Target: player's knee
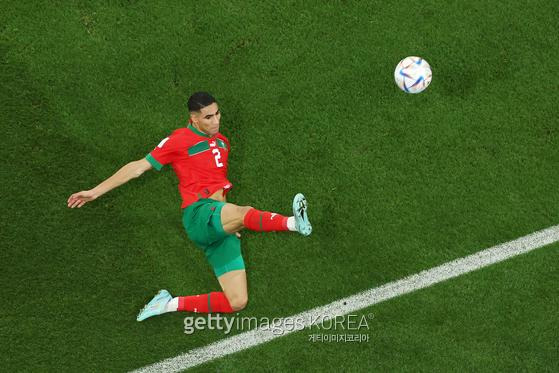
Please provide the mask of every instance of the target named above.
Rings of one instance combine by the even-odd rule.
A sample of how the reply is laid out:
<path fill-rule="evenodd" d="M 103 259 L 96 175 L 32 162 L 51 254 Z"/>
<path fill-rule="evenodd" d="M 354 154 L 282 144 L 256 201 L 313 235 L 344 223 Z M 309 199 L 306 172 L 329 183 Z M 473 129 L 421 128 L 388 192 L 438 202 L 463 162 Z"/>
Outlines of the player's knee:
<path fill-rule="evenodd" d="M 250 206 L 239 206 L 238 208 L 238 212 L 239 220 L 241 224 L 244 224 L 244 219 L 247 213 L 252 209 L 254 209 Z"/>
<path fill-rule="evenodd" d="M 244 294 L 246 295 L 238 295 L 234 297 L 229 301 L 230 305 L 234 312 L 235 311 L 239 311 L 245 308 L 248 302 L 248 295 Z"/>

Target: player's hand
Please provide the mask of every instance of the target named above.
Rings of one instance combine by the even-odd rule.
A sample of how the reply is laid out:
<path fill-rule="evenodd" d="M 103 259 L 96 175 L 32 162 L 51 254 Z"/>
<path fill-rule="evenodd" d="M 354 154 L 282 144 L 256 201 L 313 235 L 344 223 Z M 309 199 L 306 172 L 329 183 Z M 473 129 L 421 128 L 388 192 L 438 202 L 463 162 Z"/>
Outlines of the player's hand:
<path fill-rule="evenodd" d="M 68 199 L 67 203 L 69 208 L 73 208 L 77 207 L 80 208 L 86 203 L 94 200 L 98 197 L 95 193 L 90 190 L 86 191 L 82 191 L 77 193 L 72 194 Z"/>
<path fill-rule="evenodd" d="M 241 234 L 238 232 L 235 233 L 238 238 L 240 239 L 241 238 Z"/>

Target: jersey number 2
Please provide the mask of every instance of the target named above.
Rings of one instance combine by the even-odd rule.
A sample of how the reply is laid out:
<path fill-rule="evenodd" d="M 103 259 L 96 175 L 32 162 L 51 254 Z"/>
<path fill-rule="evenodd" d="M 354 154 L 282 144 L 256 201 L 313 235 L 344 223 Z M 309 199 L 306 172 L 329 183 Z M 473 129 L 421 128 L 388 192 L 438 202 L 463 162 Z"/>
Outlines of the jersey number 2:
<path fill-rule="evenodd" d="M 212 152 L 215 156 L 215 160 L 217 167 L 223 167 L 223 165 L 220 161 L 221 157 L 221 155 L 218 149 L 216 148 L 215 147 L 212 151 Z"/>

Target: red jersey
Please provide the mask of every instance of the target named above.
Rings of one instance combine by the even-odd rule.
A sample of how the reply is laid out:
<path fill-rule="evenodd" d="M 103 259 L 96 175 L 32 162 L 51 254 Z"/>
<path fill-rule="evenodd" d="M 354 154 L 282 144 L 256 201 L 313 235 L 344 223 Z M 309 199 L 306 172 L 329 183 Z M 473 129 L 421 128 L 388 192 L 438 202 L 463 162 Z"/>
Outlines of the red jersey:
<path fill-rule="evenodd" d="M 155 149 L 145 157 L 158 172 L 166 163 L 171 165 L 179 180 L 179 191 L 183 201 L 181 207 L 184 208 L 202 198 L 207 198 L 219 189 L 224 188 L 224 195 L 233 187 L 227 178 L 227 164 L 230 147 L 228 139 L 220 133 L 210 137 L 190 125 L 186 128 L 180 128 L 174 131 L 170 136 L 163 139 Z"/>

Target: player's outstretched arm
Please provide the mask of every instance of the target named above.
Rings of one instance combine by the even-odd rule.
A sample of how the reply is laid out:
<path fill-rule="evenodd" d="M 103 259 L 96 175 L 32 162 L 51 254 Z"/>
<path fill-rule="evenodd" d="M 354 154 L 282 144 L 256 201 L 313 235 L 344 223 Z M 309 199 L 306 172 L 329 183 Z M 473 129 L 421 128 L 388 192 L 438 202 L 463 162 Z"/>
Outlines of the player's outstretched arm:
<path fill-rule="evenodd" d="M 69 208 L 74 208 L 76 207 L 81 208 L 86 203 L 94 200 L 111 190 L 127 182 L 133 178 L 136 178 L 140 176 L 146 171 L 152 168 L 151 164 L 144 158 L 139 160 L 128 163 L 107 179 L 92 189 L 72 194 L 68 199 L 67 203 Z"/>

